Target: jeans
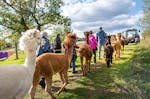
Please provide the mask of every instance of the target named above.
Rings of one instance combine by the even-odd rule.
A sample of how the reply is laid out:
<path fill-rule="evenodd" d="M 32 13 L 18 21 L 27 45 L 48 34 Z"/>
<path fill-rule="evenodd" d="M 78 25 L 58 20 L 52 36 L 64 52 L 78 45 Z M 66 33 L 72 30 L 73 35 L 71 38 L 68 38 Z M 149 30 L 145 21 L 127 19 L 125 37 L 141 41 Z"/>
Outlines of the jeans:
<path fill-rule="evenodd" d="M 99 43 L 98 44 L 98 56 L 99 60 L 101 56 L 100 53 L 101 55 L 101 50 L 102 46 L 105 47 L 104 44 L 103 42 L 103 44 Z"/>
<path fill-rule="evenodd" d="M 73 55 L 71 62 L 71 66 L 73 74 L 75 71 L 76 73 L 75 67 L 76 65 L 75 64 L 77 57 L 76 55 Z"/>
<path fill-rule="evenodd" d="M 93 49 L 93 53 L 94 57 L 93 60 L 94 58 L 94 63 L 96 63 L 96 49 Z"/>

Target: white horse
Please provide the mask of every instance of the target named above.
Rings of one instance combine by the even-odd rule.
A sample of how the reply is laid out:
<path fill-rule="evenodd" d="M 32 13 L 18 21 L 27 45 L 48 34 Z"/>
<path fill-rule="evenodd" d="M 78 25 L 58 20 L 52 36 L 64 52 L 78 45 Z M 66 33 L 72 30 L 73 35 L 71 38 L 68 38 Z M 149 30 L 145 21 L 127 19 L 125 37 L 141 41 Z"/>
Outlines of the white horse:
<path fill-rule="evenodd" d="M 35 29 L 30 29 L 32 30 L 27 30 L 22 36 L 20 39 L 19 44 L 20 49 L 26 52 L 26 59 L 24 64 L 14 64 L 3 66 L 0 67 L 0 99 L 23 99 L 23 98 L 28 92 L 32 83 L 34 71 L 35 71 L 35 67 L 36 51 L 37 47 L 39 46 L 41 42 L 41 38 L 40 31 L 39 31 Z"/>

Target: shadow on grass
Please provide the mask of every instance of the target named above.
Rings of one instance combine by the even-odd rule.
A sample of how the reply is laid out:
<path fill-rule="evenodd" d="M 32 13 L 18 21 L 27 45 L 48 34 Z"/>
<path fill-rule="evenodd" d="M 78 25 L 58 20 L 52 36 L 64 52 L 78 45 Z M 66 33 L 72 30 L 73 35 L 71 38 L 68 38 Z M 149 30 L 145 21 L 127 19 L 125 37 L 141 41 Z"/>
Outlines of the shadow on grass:
<path fill-rule="evenodd" d="M 124 55 L 121 55 L 122 59 L 118 60 L 112 64 L 110 68 L 107 68 L 106 66 L 105 63 L 96 65 L 96 69 L 95 69 L 95 66 L 92 65 L 91 68 L 93 69 L 91 71 L 90 73 L 83 77 L 81 73 L 81 71 L 78 72 L 77 74 L 73 74 L 69 75 L 69 84 L 66 86 L 67 91 L 61 93 L 60 96 L 58 96 L 56 95 L 56 96 L 58 99 L 150 99 L 150 84 L 149 85 L 150 77 L 149 76 L 150 75 L 150 61 L 148 61 L 150 58 L 149 57 L 150 55 L 149 49 L 138 49 L 136 51 L 134 51 L 136 53 L 134 54 L 130 52 L 130 51 L 133 51 L 134 48 L 131 47 L 130 45 L 128 48 L 133 50 L 129 50 L 126 48 Z M 41 92 L 39 92 L 40 95 L 38 97 L 42 97 L 42 99 L 48 99 L 43 97 L 49 97 L 44 94 L 45 96 L 43 96 L 41 95 Z M 59 87 L 53 87 L 53 91 L 55 93 L 56 91 L 58 91 Z M 60 81 L 56 81 L 54 83 L 58 83 L 60 85 Z M 132 55 L 133 57 L 131 57 Z M 104 62 L 104 60 L 102 60 Z M 80 67 L 78 67 L 79 69 Z M 58 86 L 58 85 L 55 85 Z M 123 62 L 122 61 L 123 60 Z"/>
<path fill-rule="evenodd" d="M 65 99 L 110 99 L 110 98 L 110 96 L 113 96 L 113 97 L 111 97 L 112 99 L 114 97 L 114 98 L 115 99 L 115 97 L 114 96 L 119 96 L 118 95 L 118 93 L 112 92 L 107 92 L 107 91 L 104 86 L 104 88 L 100 87 L 102 88 L 97 89 L 99 88 L 96 89 L 82 88 L 69 89 L 67 90 L 68 92 L 67 97 L 64 96 L 60 98 Z"/>
<path fill-rule="evenodd" d="M 113 74 L 110 73 L 111 69 L 107 68 L 103 63 L 103 66 L 102 67 L 98 66 L 96 66 L 96 71 L 94 66 L 93 68 L 92 66 L 92 71 L 85 76 L 83 77 L 79 80 L 73 79 L 76 81 L 72 81 L 77 83 L 77 86 L 74 88 L 69 87 L 69 86 L 68 84 L 67 92 L 64 92 L 61 96 L 60 94 L 59 99 L 111 99 L 109 98 L 113 99 L 117 99 L 115 98 L 118 97 L 118 99 L 120 99 L 121 95 L 121 94 L 116 91 L 114 91 L 114 85 L 112 84 L 113 80 Z M 69 80 L 70 79 L 74 76 L 69 76 Z M 73 75 L 76 76 L 78 75 Z"/>
<path fill-rule="evenodd" d="M 74 88 L 72 88 L 68 87 L 67 92 L 64 93 L 58 98 L 63 99 L 109 99 L 150 99 L 150 84 L 149 86 L 150 79 L 149 74 L 150 76 L 150 60 L 149 62 L 150 51 L 149 49 L 141 48 L 142 49 L 137 49 L 134 54 L 132 53 L 126 52 L 126 54 L 134 56 L 129 59 L 127 58 L 129 57 L 121 57 L 120 61 L 121 60 L 125 60 L 124 61 L 123 63 L 114 63 L 111 68 L 107 68 L 103 63 L 100 68 L 100 66 L 96 66 L 96 70 L 94 69 L 95 67 L 92 67 L 92 72 L 88 73 L 89 74 L 84 77 L 83 77 L 79 80 L 74 79 L 78 86 L 79 85 L 81 85 Z M 134 49 L 129 47 L 129 49 Z"/>
<path fill-rule="evenodd" d="M 121 60 L 127 59 L 127 57 L 120 57 Z"/>

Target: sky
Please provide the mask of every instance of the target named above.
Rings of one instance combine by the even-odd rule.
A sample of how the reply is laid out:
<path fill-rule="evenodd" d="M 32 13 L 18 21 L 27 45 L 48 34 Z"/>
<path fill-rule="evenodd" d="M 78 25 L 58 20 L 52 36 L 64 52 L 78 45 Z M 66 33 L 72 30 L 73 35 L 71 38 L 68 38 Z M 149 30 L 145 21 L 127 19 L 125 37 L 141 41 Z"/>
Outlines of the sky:
<path fill-rule="evenodd" d="M 71 26 L 74 33 L 76 33 L 79 37 L 83 37 L 83 32 L 86 31 L 93 30 L 95 33 L 98 32 L 100 26 L 102 26 L 105 32 L 111 34 L 113 34 L 124 31 L 127 29 L 130 29 L 135 28 L 140 29 L 139 24 L 139 19 L 143 17 L 143 13 L 142 10 L 143 4 L 142 0 L 64 0 L 64 5 L 61 9 L 61 14 L 70 18 L 71 18 L 72 22 Z"/>

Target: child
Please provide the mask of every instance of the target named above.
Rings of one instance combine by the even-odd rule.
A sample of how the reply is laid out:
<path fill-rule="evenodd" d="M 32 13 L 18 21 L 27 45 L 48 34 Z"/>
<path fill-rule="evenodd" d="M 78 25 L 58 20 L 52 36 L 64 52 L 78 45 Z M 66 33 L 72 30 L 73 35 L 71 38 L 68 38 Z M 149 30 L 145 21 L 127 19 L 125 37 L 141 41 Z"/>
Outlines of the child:
<path fill-rule="evenodd" d="M 96 64 L 96 56 L 97 44 L 97 40 L 95 36 L 94 36 L 92 31 L 90 31 L 89 38 L 89 44 L 92 50 L 93 50 L 94 60 L 94 64 Z"/>
<path fill-rule="evenodd" d="M 75 65 L 76 67 L 75 63 L 77 58 L 76 48 L 80 48 L 76 45 L 74 45 L 73 52 L 73 54 L 70 67 L 72 68 L 72 73 L 77 73 L 76 69 L 75 71 Z"/>

